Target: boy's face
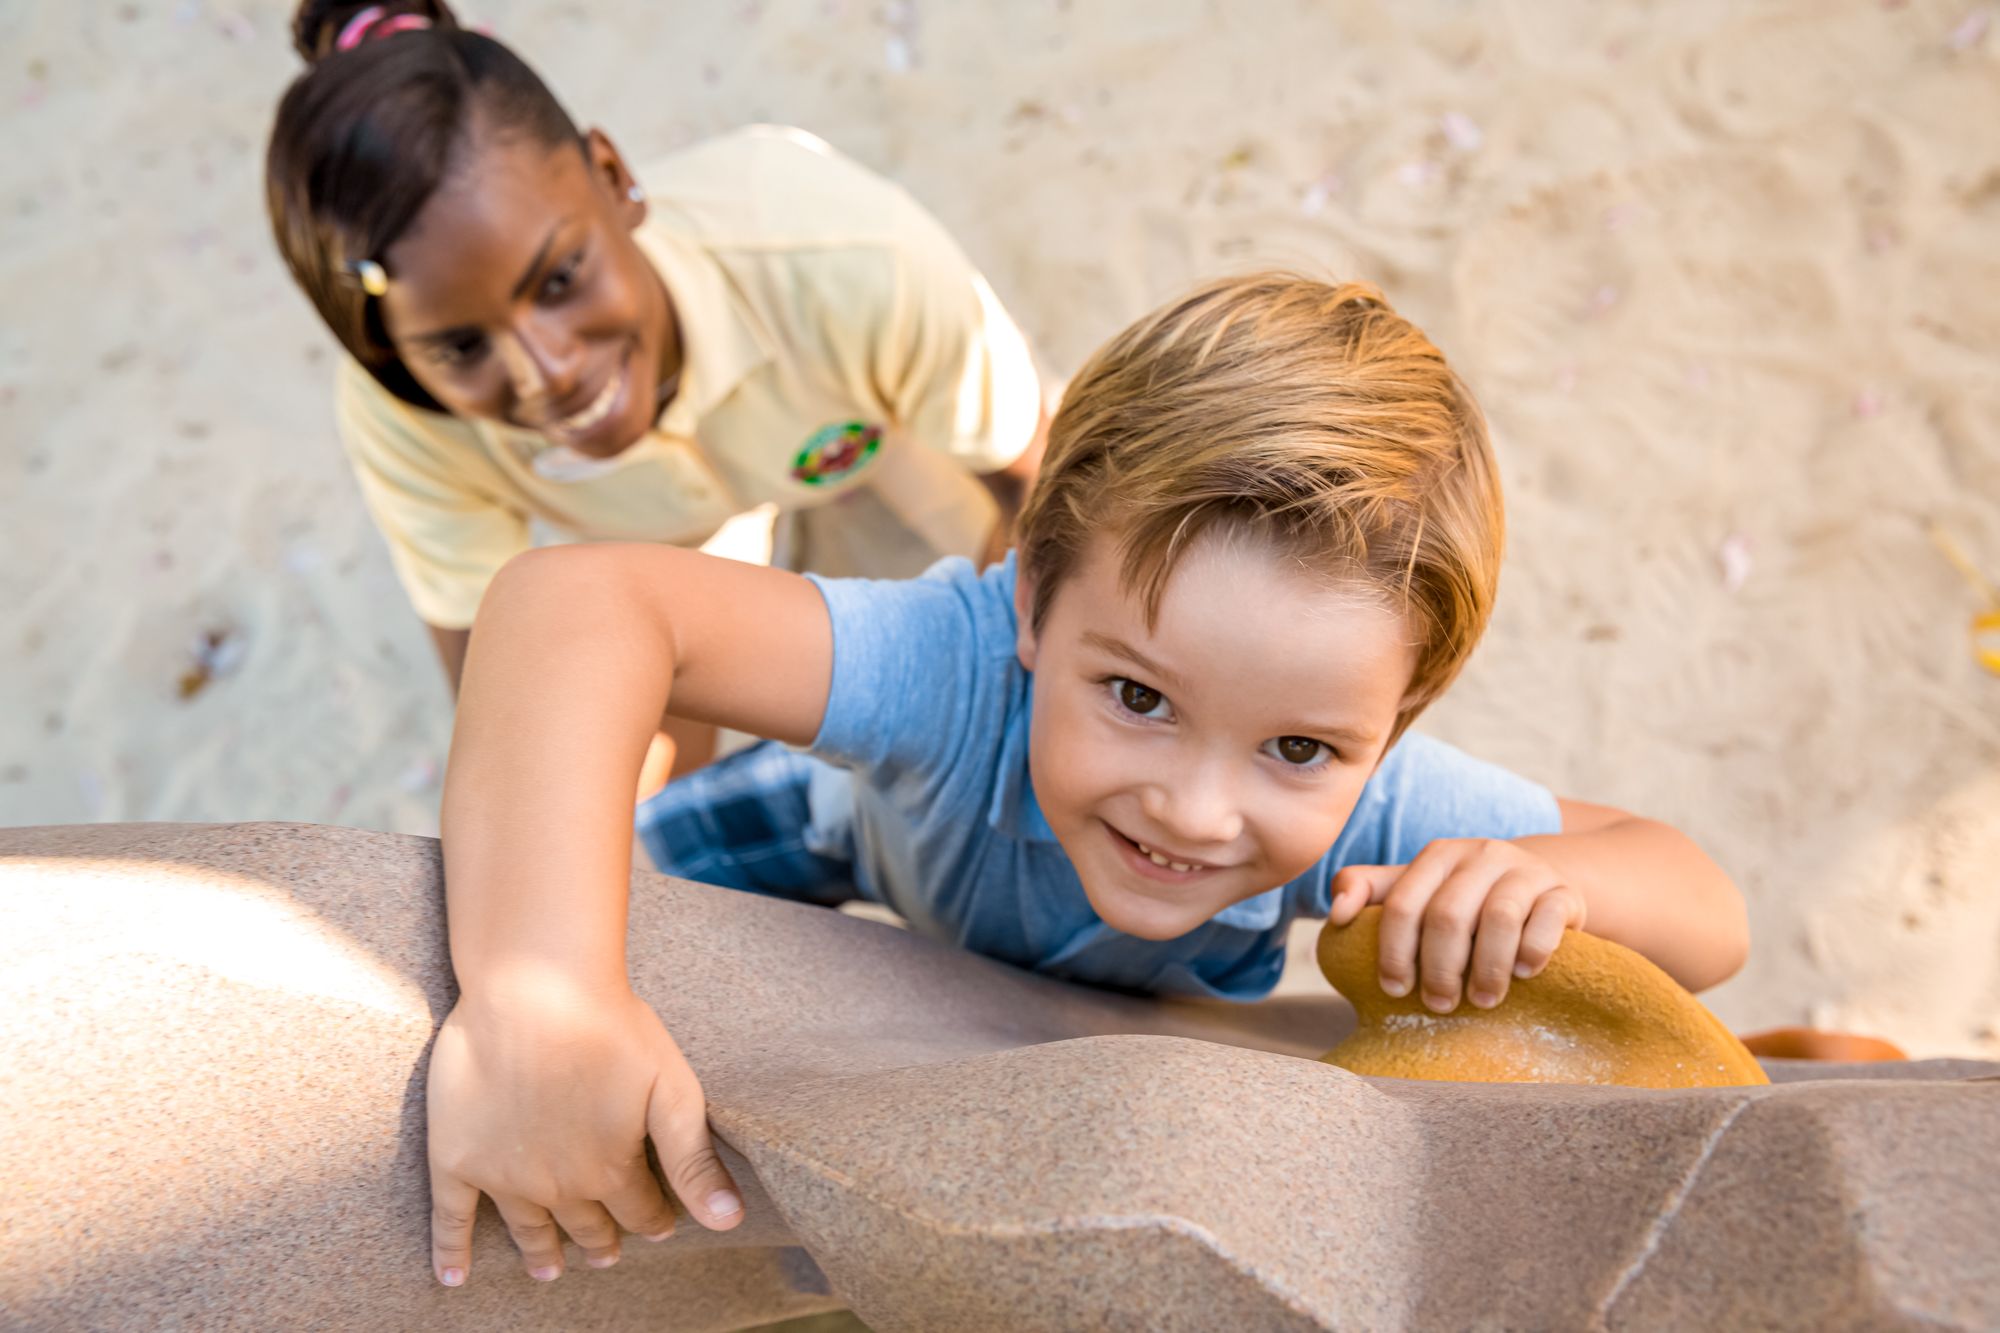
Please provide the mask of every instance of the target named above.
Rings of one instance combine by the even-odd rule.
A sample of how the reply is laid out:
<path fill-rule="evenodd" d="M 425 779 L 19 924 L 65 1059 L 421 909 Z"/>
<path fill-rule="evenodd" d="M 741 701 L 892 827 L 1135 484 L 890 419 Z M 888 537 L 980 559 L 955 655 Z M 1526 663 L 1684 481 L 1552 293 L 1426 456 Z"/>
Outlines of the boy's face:
<path fill-rule="evenodd" d="M 1167 583 L 1155 626 L 1149 632 L 1138 600 L 1120 586 L 1115 542 L 1100 534 L 1059 587 L 1040 632 L 1030 628 L 1031 586 L 1017 583 L 1020 661 L 1034 674 L 1029 768 L 1040 808 L 1075 866 L 1097 915 L 1117 930 L 1149 940 L 1179 937 L 1236 902 L 1287 882 L 1306 871 L 1334 842 L 1382 754 L 1416 661 L 1403 619 L 1351 584 L 1330 584 L 1246 536 L 1206 537 L 1180 561 Z"/>

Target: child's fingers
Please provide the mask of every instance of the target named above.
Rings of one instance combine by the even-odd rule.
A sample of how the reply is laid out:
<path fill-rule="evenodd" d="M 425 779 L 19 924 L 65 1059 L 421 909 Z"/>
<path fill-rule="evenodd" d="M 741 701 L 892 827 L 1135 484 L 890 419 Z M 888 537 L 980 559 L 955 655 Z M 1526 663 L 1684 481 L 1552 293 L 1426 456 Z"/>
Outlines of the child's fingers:
<path fill-rule="evenodd" d="M 654 1241 L 665 1240 L 673 1234 L 676 1224 L 674 1207 L 642 1156 L 624 1183 L 605 1196 L 603 1203 L 617 1223 L 626 1230 Z"/>
<path fill-rule="evenodd" d="M 1328 920 L 1337 927 L 1350 923 L 1369 903 L 1382 901 L 1405 868 L 1399 865 L 1351 865 L 1343 868 L 1335 874 L 1330 886 L 1331 900 Z"/>
<path fill-rule="evenodd" d="M 480 1191 L 450 1175 L 433 1168 L 431 1175 L 431 1225 L 434 1273 L 441 1284 L 454 1287 L 463 1284 L 469 1274 L 471 1240 Z"/>
<path fill-rule="evenodd" d="M 1420 936 L 1427 906 L 1454 864 L 1450 857 L 1436 853 L 1442 844 L 1432 843 L 1403 869 L 1383 900 L 1383 911 L 1378 932 L 1378 965 L 1383 992 L 1394 997 L 1406 996 L 1415 984 Z"/>
<path fill-rule="evenodd" d="M 714 1149 L 707 1123 L 705 1101 L 693 1072 L 676 1050 L 656 1085 L 648 1114 L 649 1130 L 671 1188 L 695 1220 L 713 1231 L 733 1228 L 742 1218 L 741 1196 Z"/>
<path fill-rule="evenodd" d="M 1566 886 L 1543 895 L 1536 901 L 1523 930 L 1514 970 L 1515 977 L 1531 977 L 1540 973 L 1561 942 L 1565 928 L 1583 926 L 1582 898 Z"/>
<path fill-rule="evenodd" d="M 592 1268 L 607 1268 L 616 1264 L 621 1255 L 619 1230 L 611 1215 L 600 1202 L 591 1201 L 563 1205 L 554 1210 L 555 1220 L 584 1253 L 586 1263 Z"/>
<path fill-rule="evenodd" d="M 1439 1014 L 1451 1012 L 1459 1003 L 1481 909 L 1494 886 L 1491 868 L 1469 861 L 1456 867 L 1435 892 L 1423 916 L 1419 964 L 1421 993 L 1424 1006 Z"/>
<path fill-rule="evenodd" d="M 1489 1009 L 1499 1004 L 1506 996 L 1521 945 L 1524 928 L 1537 900 L 1548 888 L 1546 877 L 1512 870 L 1497 880 L 1481 908 L 1467 980 L 1468 999 L 1476 1006 Z"/>
<path fill-rule="evenodd" d="M 524 1268 L 538 1281 L 551 1281 L 562 1275 L 564 1264 L 561 1237 L 550 1210 L 526 1199 L 515 1196 L 495 1194 L 494 1201 L 522 1258 Z"/>

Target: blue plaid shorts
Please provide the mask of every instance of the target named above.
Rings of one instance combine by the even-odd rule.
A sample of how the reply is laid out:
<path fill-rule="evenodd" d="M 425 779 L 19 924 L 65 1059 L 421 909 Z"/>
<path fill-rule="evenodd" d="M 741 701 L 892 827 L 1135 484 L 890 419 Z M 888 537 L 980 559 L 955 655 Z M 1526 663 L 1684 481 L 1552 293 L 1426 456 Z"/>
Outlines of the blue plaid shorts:
<path fill-rule="evenodd" d="M 671 782 L 635 811 L 635 832 L 659 871 L 708 884 L 830 906 L 862 896 L 855 885 L 851 849 L 814 834 L 809 796 L 812 773 L 823 764 L 775 742 L 762 741 Z"/>

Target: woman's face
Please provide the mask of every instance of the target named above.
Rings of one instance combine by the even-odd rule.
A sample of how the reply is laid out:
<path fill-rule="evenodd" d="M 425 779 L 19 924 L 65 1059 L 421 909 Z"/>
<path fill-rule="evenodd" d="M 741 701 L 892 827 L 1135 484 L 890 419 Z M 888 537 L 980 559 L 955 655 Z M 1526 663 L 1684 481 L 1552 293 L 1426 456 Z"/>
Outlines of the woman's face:
<path fill-rule="evenodd" d="M 381 301 L 384 324 L 396 351 L 417 382 L 454 415 L 487 419 L 530 430 L 592 457 L 612 457 L 638 440 L 654 423 L 664 367 L 679 364 L 670 307 L 663 285 L 631 234 L 645 216 L 645 204 L 630 197 L 633 181 L 609 140 L 593 129 L 585 156 L 572 144 L 548 146 L 521 134 L 477 133 L 471 149 L 384 257 L 391 281 Z"/>

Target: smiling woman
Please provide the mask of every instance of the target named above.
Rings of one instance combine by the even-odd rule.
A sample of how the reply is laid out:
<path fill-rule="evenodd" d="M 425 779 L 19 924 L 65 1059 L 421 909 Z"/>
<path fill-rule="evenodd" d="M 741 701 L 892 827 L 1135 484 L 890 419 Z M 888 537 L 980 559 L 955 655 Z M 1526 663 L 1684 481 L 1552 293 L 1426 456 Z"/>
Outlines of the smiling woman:
<path fill-rule="evenodd" d="M 990 556 L 1002 548 L 1042 441 L 1041 393 L 1026 344 L 991 290 L 942 228 L 905 193 L 800 131 L 758 126 L 702 143 L 636 172 L 603 130 L 580 130 L 535 73 L 500 41 L 462 28 L 444 3 L 369 5 L 305 0 L 294 19 L 294 44 L 309 65 L 281 101 L 267 157 L 267 200 L 277 245 L 295 279 L 347 353 L 337 376 L 338 423 L 361 489 L 415 609 L 429 626 L 455 686 L 479 599 L 502 564 L 530 545 L 535 521 L 563 537 L 702 544 L 732 517 L 767 505 L 778 512 L 773 563 L 835 575 L 908 576 L 946 555 Z M 694 725 L 679 729 L 682 770 L 699 760 L 711 736 Z"/>

